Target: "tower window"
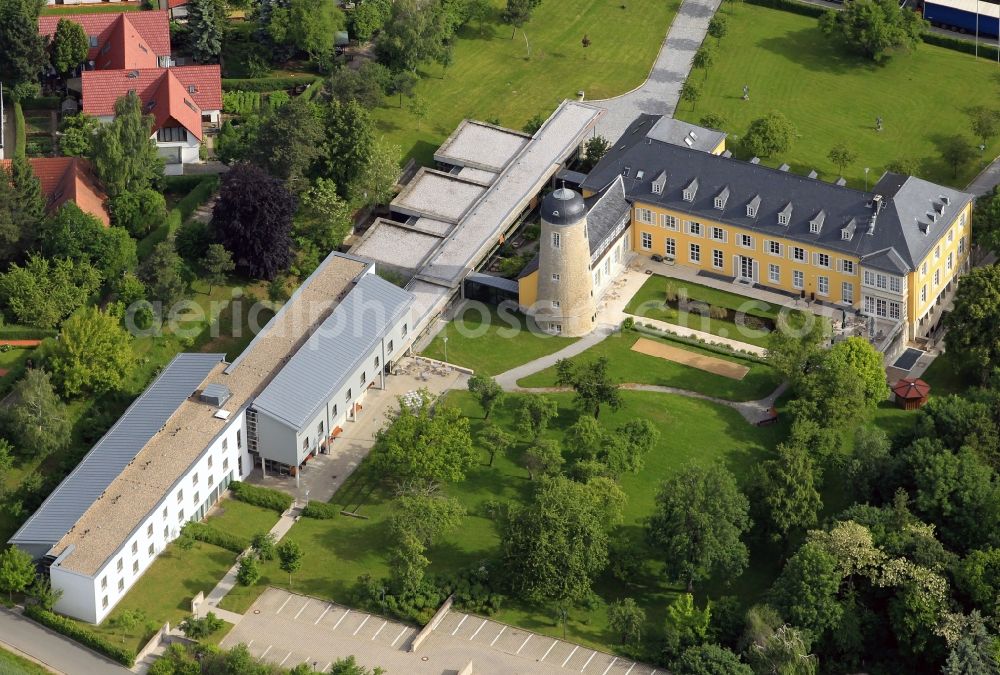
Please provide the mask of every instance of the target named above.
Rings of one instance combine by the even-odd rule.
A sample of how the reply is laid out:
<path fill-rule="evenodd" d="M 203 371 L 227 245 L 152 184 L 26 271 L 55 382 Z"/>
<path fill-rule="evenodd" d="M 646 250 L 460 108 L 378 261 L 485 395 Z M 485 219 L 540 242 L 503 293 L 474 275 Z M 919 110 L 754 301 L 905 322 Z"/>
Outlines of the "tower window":
<path fill-rule="evenodd" d="M 557 249 L 561 247 L 561 234 L 557 232 L 553 232 L 551 242 L 552 240 L 552 247 Z"/>

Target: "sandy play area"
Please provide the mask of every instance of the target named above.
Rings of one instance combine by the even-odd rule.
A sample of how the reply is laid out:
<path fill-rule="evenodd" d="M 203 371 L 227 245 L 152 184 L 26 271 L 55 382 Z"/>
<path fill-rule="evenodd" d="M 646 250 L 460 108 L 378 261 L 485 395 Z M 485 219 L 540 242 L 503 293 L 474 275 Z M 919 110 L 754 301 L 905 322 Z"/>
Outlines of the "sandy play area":
<path fill-rule="evenodd" d="M 749 371 L 749 367 L 721 359 L 689 351 L 644 338 L 638 338 L 631 348 L 633 351 L 679 363 L 708 372 L 741 381 Z"/>

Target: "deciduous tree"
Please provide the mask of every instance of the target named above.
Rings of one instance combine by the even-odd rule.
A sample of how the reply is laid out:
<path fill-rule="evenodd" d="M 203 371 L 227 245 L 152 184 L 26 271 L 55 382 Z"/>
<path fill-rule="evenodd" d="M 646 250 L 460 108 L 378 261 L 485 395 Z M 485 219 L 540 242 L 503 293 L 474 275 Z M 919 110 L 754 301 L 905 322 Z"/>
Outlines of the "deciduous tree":
<path fill-rule="evenodd" d="M 177 252 L 173 238 L 169 238 L 156 245 L 140 266 L 138 272 L 140 280 L 144 283 L 150 300 L 162 302 L 165 310 L 182 298 L 188 287 L 183 275 L 183 262 Z"/>
<path fill-rule="evenodd" d="M 744 145 L 748 151 L 759 157 L 767 157 L 788 151 L 797 133 L 794 126 L 782 112 L 775 111 L 751 122 L 743 139 Z"/>
<path fill-rule="evenodd" d="M 4 415 L 4 422 L 19 452 L 25 457 L 44 456 L 67 447 L 70 441 L 71 424 L 67 414 L 66 407 L 58 397 L 47 372 L 37 369 L 28 369 L 15 386 L 13 393 L 13 402 Z"/>
<path fill-rule="evenodd" d="M 237 269 L 253 278 L 271 280 L 287 269 L 292 259 L 290 230 L 292 217 L 298 202 L 279 179 L 269 176 L 262 169 L 242 162 L 223 175 L 219 196 L 213 211 L 211 224 L 221 244 L 233 254 Z"/>
<path fill-rule="evenodd" d="M 970 129 L 975 137 L 980 139 L 982 145 L 988 145 L 993 138 L 1000 132 L 1000 110 L 995 109 L 979 105 L 970 108 L 966 111 L 969 117 Z"/>
<path fill-rule="evenodd" d="M 65 79 L 81 64 L 86 60 L 89 52 L 89 44 L 87 36 L 81 24 L 67 19 L 59 19 L 50 47 L 50 57 L 52 65 Z"/>
<path fill-rule="evenodd" d="M 517 409 L 515 414 L 518 431 L 532 440 L 536 440 L 547 428 L 550 421 L 558 415 L 558 406 L 555 401 L 542 395 L 527 395 L 520 398 L 517 403 Z"/>
<path fill-rule="evenodd" d="M 136 243 L 124 229 L 116 227 L 109 228 L 90 214 L 83 211 L 69 200 L 55 214 L 44 220 L 38 231 L 38 246 L 45 257 L 67 259 L 77 263 L 89 263 L 98 269 L 103 280 L 109 284 L 117 280 L 124 274 L 135 269 L 137 262 Z"/>
<path fill-rule="evenodd" d="M 235 264 L 232 259 L 232 255 L 220 244 L 210 244 L 206 250 L 205 255 L 201 260 L 201 265 L 205 275 L 204 279 L 209 285 L 209 294 L 215 286 L 224 284 L 235 268 Z"/>
<path fill-rule="evenodd" d="M 11 545 L 0 554 L 0 590 L 8 591 L 8 597 L 11 601 L 13 593 L 21 593 L 28 589 L 35 578 L 35 566 L 31 555 L 15 546 Z"/>
<path fill-rule="evenodd" d="M 721 466 L 703 467 L 691 464 L 663 483 L 656 497 L 653 513 L 648 522 L 647 531 L 650 544 L 661 559 L 665 561 L 667 574 L 672 578 L 686 581 L 689 591 L 696 581 L 706 580 L 714 574 L 737 576 L 744 570 L 748 562 L 748 551 L 741 538 L 751 525 L 748 500 L 739 490 L 731 473 Z"/>
<path fill-rule="evenodd" d="M 608 529 L 620 520 L 620 510 L 608 508 L 608 496 L 617 491 L 616 503 L 621 503 L 625 497 L 614 484 L 582 484 L 563 477 L 556 477 L 540 482 L 531 502 L 526 505 L 510 504 L 500 517 L 501 556 L 507 582 L 518 597 L 540 602 L 553 601 L 561 604 L 578 600 L 590 592 L 594 579 L 606 568 L 608 560 Z"/>
<path fill-rule="evenodd" d="M 838 143 L 828 152 L 828 158 L 833 164 L 837 166 L 843 176 L 845 168 L 849 165 L 854 163 L 857 159 L 857 153 L 844 143 Z"/>
<path fill-rule="evenodd" d="M 326 139 L 326 151 L 319 170 L 321 175 L 334 181 L 341 196 L 346 199 L 356 198 L 358 194 L 358 179 L 371 159 L 376 145 L 373 120 L 370 113 L 353 100 L 343 104 L 337 101 L 332 101 L 324 112 L 324 124 Z"/>
<path fill-rule="evenodd" d="M 572 387 L 576 393 L 577 404 L 585 410 L 592 412 L 595 418 L 599 417 L 601 405 L 606 404 L 615 411 L 622 406 L 621 392 L 618 384 L 612 380 L 609 370 L 609 360 L 605 357 L 601 357 L 587 364 L 577 364 L 567 359 L 561 359 L 556 364 L 558 385 Z"/>
<path fill-rule="evenodd" d="M 359 3 L 351 15 L 351 21 L 353 25 L 355 36 L 362 42 L 368 41 L 373 36 L 385 25 L 391 15 L 393 4 L 391 0 L 365 0 Z"/>
<path fill-rule="evenodd" d="M 23 99 L 37 94 L 39 90 L 38 79 L 46 65 L 45 37 L 39 34 L 37 27 L 40 9 L 43 5 L 36 0 L 1 0 L 0 5 L 0 45 L 4 45 L 0 52 L 0 81 L 4 82 L 5 89 L 17 99 Z"/>
<path fill-rule="evenodd" d="M 966 136 L 959 134 L 944 139 L 941 146 L 941 156 L 945 163 L 953 169 L 953 177 L 957 178 L 959 171 L 975 159 L 977 155 L 976 150 L 971 142 Z"/>
<path fill-rule="evenodd" d="M 584 144 L 584 157 L 583 162 L 586 169 L 592 169 L 607 153 L 610 148 L 610 143 L 604 136 L 596 135 L 588 139 Z"/>
<path fill-rule="evenodd" d="M 667 608 L 665 626 L 665 650 L 668 654 L 676 656 L 688 648 L 705 642 L 710 624 L 711 610 L 710 604 L 706 604 L 705 609 L 699 609 L 695 604 L 693 595 L 689 593 L 682 593 L 677 595 Z"/>
<path fill-rule="evenodd" d="M 304 552 L 300 545 L 294 540 L 286 540 L 279 544 L 276 548 L 280 569 L 289 574 L 289 586 L 292 582 L 292 575 L 300 569 L 303 562 Z"/>
<path fill-rule="evenodd" d="M 945 320 L 949 336 L 948 346 L 984 383 L 994 369 L 1000 366 L 1000 342 L 995 337 L 1000 334 L 1000 266 L 994 264 L 974 268 L 960 279 L 953 303 L 953 309 L 947 316 Z"/>
<path fill-rule="evenodd" d="M 143 114 L 141 101 L 136 93 L 132 92 L 116 100 L 114 108 L 115 115 L 113 122 L 99 126 L 92 143 L 92 156 L 94 167 L 109 197 L 113 198 L 127 192 L 133 192 L 158 184 L 163 174 L 164 161 L 157 151 L 156 142 L 152 139 L 153 117 Z"/>
<path fill-rule="evenodd" d="M 842 11 L 828 11 L 820 19 L 820 27 L 822 31 L 854 51 L 877 63 L 886 61 L 893 51 L 909 51 L 916 47 L 927 24 L 918 13 L 901 9 L 895 0 L 855 0 L 845 6 Z"/>
<path fill-rule="evenodd" d="M 418 64 L 435 59 L 452 36 L 448 19 L 440 3 L 433 0 L 396 0 L 392 5 L 390 14 L 375 42 L 375 51 L 380 62 L 385 64 L 394 71 L 405 71 L 416 72 Z"/>
<path fill-rule="evenodd" d="M 58 142 L 59 152 L 64 156 L 87 157 L 91 155 L 92 142 L 100 123 L 96 118 L 81 112 L 75 115 L 67 115 L 63 117 L 60 129 L 61 134 Z"/>
<path fill-rule="evenodd" d="M 837 561 L 833 556 L 816 543 L 806 543 L 789 559 L 772 589 L 772 595 L 778 609 L 793 625 L 808 630 L 812 636 L 819 638 L 839 623 L 843 609 L 837 597 L 843 577 Z"/>
<path fill-rule="evenodd" d="M 551 475 L 559 473 L 564 462 L 560 443 L 552 439 L 539 439 L 525 451 L 524 456 L 525 465 L 529 475 L 529 479 L 534 480 L 536 472 L 542 475 Z"/>
<path fill-rule="evenodd" d="M 324 134 L 323 125 L 313 105 L 302 97 L 296 97 L 278 111 L 274 112 L 265 118 L 257 135 L 257 141 L 252 152 L 253 161 L 272 175 L 285 180 L 293 193 L 300 193 L 306 187 L 306 176 L 311 170 L 314 163 L 323 156 L 323 146 Z"/>
<path fill-rule="evenodd" d="M 9 312 L 21 323 L 40 328 L 53 328 L 63 319 L 85 303 L 88 298 L 100 285 L 100 273 L 87 262 L 75 262 L 64 259 L 51 260 L 33 254 L 23 267 L 15 263 L 10 265 L 7 272 L 0 274 L 0 298 Z"/>
<path fill-rule="evenodd" d="M 640 641 L 643 625 L 646 619 L 645 611 L 629 596 L 610 604 L 608 608 L 608 619 L 609 627 L 619 636 L 620 644 L 625 645 L 637 645 Z"/>
<path fill-rule="evenodd" d="M 73 314 L 62 324 L 58 340 L 46 349 L 46 361 L 55 382 L 64 395 L 72 397 L 85 393 L 99 394 L 122 389 L 138 364 L 133 346 L 133 338 L 121 326 L 119 318 L 92 306 L 88 306 Z"/>
<path fill-rule="evenodd" d="M 709 36 L 716 38 L 717 42 L 721 43 L 721 39 L 728 34 L 728 21 L 727 17 L 721 14 L 717 14 L 710 20 L 707 32 Z"/>
<path fill-rule="evenodd" d="M 399 481 L 431 481 L 454 482 L 462 479 L 475 462 L 475 450 L 472 443 L 469 420 L 453 407 L 442 404 L 432 408 L 430 397 L 425 394 L 418 406 L 402 403 L 398 414 L 387 426 L 378 432 L 371 455 L 373 463 L 383 474 Z"/>
<path fill-rule="evenodd" d="M 480 433 L 478 439 L 480 444 L 486 451 L 489 455 L 489 461 L 488 466 L 492 466 L 494 459 L 497 454 L 504 455 L 513 447 L 515 440 L 514 436 L 492 422 L 487 422 Z"/>
<path fill-rule="evenodd" d="M 680 93 L 680 99 L 691 104 L 691 110 L 694 110 L 701 94 L 701 89 L 696 83 L 688 79 L 682 85 Z"/>
<path fill-rule="evenodd" d="M 468 389 L 475 397 L 483 410 L 484 414 L 484 419 L 489 419 L 492 410 L 499 404 L 501 404 L 504 398 L 504 390 L 492 377 L 476 374 L 469 378 L 468 385 Z"/>
<path fill-rule="evenodd" d="M 755 675 L 749 665 L 741 662 L 739 656 L 727 648 L 714 644 L 703 644 L 685 649 L 678 658 L 672 662 L 670 670 L 675 675 Z"/>
<path fill-rule="evenodd" d="M 755 466 L 752 475 L 752 502 L 754 509 L 754 519 L 776 542 L 785 539 L 791 531 L 810 527 L 816 524 L 818 512 L 822 507 L 822 500 L 817 488 L 816 470 L 808 448 L 799 443 L 788 442 L 777 445 L 777 458 L 767 460 Z"/>

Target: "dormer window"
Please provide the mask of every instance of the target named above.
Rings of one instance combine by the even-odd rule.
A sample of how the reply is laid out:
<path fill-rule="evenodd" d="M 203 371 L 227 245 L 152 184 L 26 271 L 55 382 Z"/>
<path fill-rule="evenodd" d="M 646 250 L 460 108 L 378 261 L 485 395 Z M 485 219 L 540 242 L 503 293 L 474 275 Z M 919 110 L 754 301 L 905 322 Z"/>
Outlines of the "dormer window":
<path fill-rule="evenodd" d="M 698 183 L 697 179 L 693 179 L 683 191 L 683 197 L 684 201 L 691 202 L 695 199 L 698 187 Z"/>
<path fill-rule="evenodd" d="M 842 231 L 842 240 L 847 241 L 851 240 L 853 235 L 851 231 L 850 231 L 846 228 L 845 227 Z"/>
<path fill-rule="evenodd" d="M 661 172 L 653 182 L 652 185 L 652 192 L 655 194 L 662 194 L 665 186 L 666 180 L 666 173 L 661 171 Z"/>
<path fill-rule="evenodd" d="M 98 37 L 94 35 L 90 35 L 89 38 L 89 47 L 92 48 L 96 48 L 98 45 Z"/>
<path fill-rule="evenodd" d="M 791 218 L 792 210 L 792 205 L 789 201 L 778 215 L 778 221 L 779 225 L 786 226 L 789 224 Z"/>
<path fill-rule="evenodd" d="M 188 86 L 188 91 L 190 94 L 194 94 L 198 92 L 197 86 L 193 84 L 192 84 Z"/>
<path fill-rule="evenodd" d="M 816 215 L 810 222 L 810 233 L 814 234 L 818 234 L 821 232 L 825 219 L 825 212 L 821 210 Z"/>
<path fill-rule="evenodd" d="M 631 171 L 631 167 L 630 166 L 626 166 L 623 170 L 622 172 L 622 176 L 626 178 L 630 176 Z"/>
<path fill-rule="evenodd" d="M 746 206 L 746 213 L 747 217 L 755 218 L 757 214 L 761 201 L 759 195 L 755 195 L 751 200 Z"/>
<path fill-rule="evenodd" d="M 729 193 L 729 188 L 725 187 L 714 199 L 714 207 L 719 210 L 723 210 L 725 207 L 728 199 Z"/>
<path fill-rule="evenodd" d="M 644 171 L 642 170 L 638 170 L 636 174 L 636 179 L 641 181 L 644 176 Z"/>

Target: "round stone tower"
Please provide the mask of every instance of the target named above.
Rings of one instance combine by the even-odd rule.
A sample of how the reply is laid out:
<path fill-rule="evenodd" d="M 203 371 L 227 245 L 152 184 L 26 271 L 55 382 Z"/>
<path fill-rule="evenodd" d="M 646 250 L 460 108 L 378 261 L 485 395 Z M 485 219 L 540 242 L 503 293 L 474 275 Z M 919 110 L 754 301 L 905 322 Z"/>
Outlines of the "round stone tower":
<path fill-rule="evenodd" d="M 590 265 L 590 249 L 587 232 L 586 208 L 582 195 L 563 186 L 547 195 L 542 201 L 538 288 L 534 317 L 540 328 L 550 333 L 573 337 L 585 335 L 594 330 L 596 309 Z"/>

